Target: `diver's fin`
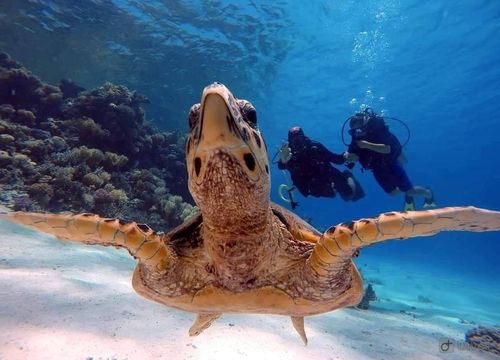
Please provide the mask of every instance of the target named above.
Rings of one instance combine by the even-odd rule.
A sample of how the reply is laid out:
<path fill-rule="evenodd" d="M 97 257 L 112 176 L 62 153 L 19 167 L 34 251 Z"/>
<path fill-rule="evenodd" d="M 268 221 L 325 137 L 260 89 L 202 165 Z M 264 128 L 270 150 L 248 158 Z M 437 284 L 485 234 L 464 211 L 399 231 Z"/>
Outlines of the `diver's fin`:
<path fill-rule="evenodd" d="M 304 327 L 304 317 L 301 317 L 291 316 L 292 323 L 296 331 L 297 331 L 305 345 L 307 345 L 308 342 Z"/>
<path fill-rule="evenodd" d="M 172 251 L 165 245 L 161 237 L 145 224 L 125 223 L 117 219 L 102 218 L 97 215 L 85 213 L 76 215 L 67 214 L 34 213 L 22 212 L 0 213 L 0 218 L 53 235 L 60 239 L 83 244 L 113 246 L 127 249 L 131 255 L 148 265 L 153 266 L 160 271 L 164 271 L 174 258 Z"/>
<path fill-rule="evenodd" d="M 431 196 L 429 199 L 425 199 L 424 201 L 423 208 L 426 209 L 433 209 L 437 207 L 436 202 L 433 194 L 431 190 Z"/>
<path fill-rule="evenodd" d="M 403 209 L 403 211 L 407 212 L 408 211 L 415 211 L 415 205 L 413 197 L 406 196 Z"/>
<path fill-rule="evenodd" d="M 212 323 L 222 315 L 222 313 L 201 313 L 199 314 L 198 314 L 196 319 L 194 323 L 189 330 L 189 335 L 192 336 L 197 336 L 209 327 L 210 327 Z"/>
<path fill-rule="evenodd" d="M 437 206 L 434 200 L 425 200 L 424 205 L 423 203 L 423 208 L 426 209 L 433 209 L 437 207 Z"/>
<path fill-rule="evenodd" d="M 332 227 L 327 230 L 316 245 L 307 262 L 316 273 L 321 276 L 328 276 L 329 272 L 350 258 L 360 248 L 376 243 L 393 239 L 403 239 L 421 236 L 429 236 L 444 231 L 468 231 L 475 232 L 496 231 L 500 230 L 500 212 L 471 207 L 450 207 L 431 210 L 400 212 L 391 212 L 380 215 L 376 218 L 361 219 L 353 222 L 340 224 Z"/>

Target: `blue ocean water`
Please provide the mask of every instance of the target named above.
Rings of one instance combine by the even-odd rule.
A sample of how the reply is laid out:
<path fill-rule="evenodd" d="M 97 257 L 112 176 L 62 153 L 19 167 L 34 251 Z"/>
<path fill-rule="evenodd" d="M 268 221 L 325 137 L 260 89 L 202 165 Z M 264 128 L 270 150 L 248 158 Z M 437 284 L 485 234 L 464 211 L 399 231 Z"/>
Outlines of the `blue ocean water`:
<path fill-rule="evenodd" d="M 311 138 L 321 141 L 332 151 L 342 152 L 341 128 L 344 120 L 364 105 L 404 121 L 411 130 L 411 140 L 405 148 L 408 173 L 415 184 L 431 186 L 439 206 L 469 205 L 500 210 L 499 130 L 500 124 L 500 1 L 477 1 L 355 0 L 302 2 L 296 1 L 166 1 L 100 0 L 76 1 L 38 0 L 34 1 L 6 1 L 0 4 L 0 47 L 46 81 L 56 83 L 60 78 L 69 77 L 89 88 L 107 81 L 122 83 L 147 95 L 152 100 L 147 109 L 148 117 L 161 127 L 187 132 L 187 112 L 191 104 L 198 102 L 203 87 L 214 80 L 225 83 L 237 97 L 250 100 L 257 108 L 260 126 L 272 156 L 285 137 L 290 126 L 300 125 Z M 372 264 L 390 263 L 403 268 L 443 276 L 451 273 L 455 278 L 476 278 L 480 289 L 483 281 L 494 294 L 500 294 L 498 279 L 500 245 L 498 233 L 444 233 L 436 236 L 382 244 L 362 251 L 360 262 L 368 261 Z M 314 225 L 323 229 L 340 222 L 402 208 L 402 197 L 391 198 L 380 189 L 369 172 L 362 172 L 358 166 L 354 172 L 366 191 L 366 197 L 357 203 L 347 203 L 339 199 L 297 198 L 300 204 L 297 214 L 311 219 Z M 276 188 L 286 179 L 276 167 L 272 167 L 273 200 L 281 203 Z M 396 133 L 404 137 L 404 129 L 390 122 Z M 491 324 L 499 321 L 499 314 L 491 313 Z"/>
<path fill-rule="evenodd" d="M 301 41 L 280 65 L 274 80 L 259 109 L 263 118 L 261 122 L 272 149 L 284 137 L 289 126 L 301 125 L 310 136 L 325 143 L 331 150 L 341 152 L 344 148 L 340 134 L 343 121 L 363 104 L 405 121 L 411 129 L 411 140 L 404 150 L 408 160 L 406 167 L 413 183 L 432 187 L 437 201 L 441 206 L 473 204 L 482 207 L 498 209 L 500 205 L 498 158 L 500 143 L 496 130 L 500 124 L 498 118 L 500 71 L 500 38 L 496 35 L 500 27 L 500 4 L 493 1 L 463 1 L 452 3 L 437 1 L 414 2 L 408 1 L 376 1 L 372 2 L 343 2 L 311 8 L 310 4 L 294 10 L 296 30 L 290 33 Z M 499 268 L 498 256 L 499 252 L 498 234 L 466 234 L 448 233 L 429 238 L 386 244 L 369 249 L 367 253 L 380 256 L 387 260 L 395 259 L 415 262 L 424 267 L 444 268 L 496 280 Z M 369 172 L 361 173 L 358 168 L 355 173 L 365 188 L 367 196 L 357 203 L 345 203 L 340 200 L 300 199 L 299 213 L 312 217 L 315 224 L 328 226 L 337 222 L 401 208 L 402 197 L 389 198 L 377 185 Z M 392 122 L 391 126 L 404 138 L 405 133 L 399 124 Z M 274 184 L 284 181 L 276 170 L 273 175 Z"/>

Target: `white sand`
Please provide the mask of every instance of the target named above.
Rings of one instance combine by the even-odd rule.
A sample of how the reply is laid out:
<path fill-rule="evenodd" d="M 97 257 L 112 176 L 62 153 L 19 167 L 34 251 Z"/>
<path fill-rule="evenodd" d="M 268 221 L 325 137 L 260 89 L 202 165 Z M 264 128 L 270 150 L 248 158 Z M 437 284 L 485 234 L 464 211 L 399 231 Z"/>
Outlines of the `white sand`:
<path fill-rule="evenodd" d="M 260 359 L 465 359 L 495 359 L 493 356 L 473 350 L 456 350 L 452 353 L 439 353 L 439 339 L 444 337 L 462 342 L 464 330 L 474 326 L 459 323 L 458 318 L 491 319 L 488 307 L 480 307 L 478 314 L 473 314 L 469 301 L 480 301 L 481 292 L 460 298 L 456 290 L 463 287 L 461 282 L 443 289 L 429 284 L 429 278 L 416 277 L 416 283 L 426 284 L 420 291 L 433 300 L 428 304 L 417 301 L 417 294 L 408 283 L 409 271 L 395 270 L 395 265 L 367 266 L 362 269 L 367 277 L 376 277 L 384 282 L 374 288 L 382 299 L 369 311 L 346 309 L 306 319 L 306 329 L 310 345 L 304 346 L 292 327 L 289 318 L 278 316 L 246 315 L 225 315 L 198 337 L 190 338 L 187 332 L 194 319 L 194 314 L 180 312 L 140 298 L 133 290 L 130 283 L 134 262 L 126 253 L 111 248 L 83 246 L 62 243 L 51 237 L 0 221 L 0 359 Z M 492 293 L 492 299 L 483 300 L 498 305 L 498 293 Z M 450 310 L 456 303 L 458 310 Z M 442 301 L 443 294 L 449 295 Z M 408 314 L 399 312 L 407 309 Z"/>

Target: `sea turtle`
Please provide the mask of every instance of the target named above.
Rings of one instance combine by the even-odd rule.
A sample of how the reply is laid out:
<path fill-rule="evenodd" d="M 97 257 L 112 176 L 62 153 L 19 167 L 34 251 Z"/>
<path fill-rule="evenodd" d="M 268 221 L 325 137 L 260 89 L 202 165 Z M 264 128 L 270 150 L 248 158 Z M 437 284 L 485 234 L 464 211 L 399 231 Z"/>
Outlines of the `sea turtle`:
<path fill-rule="evenodd" d="M 201 212 L 165 235 L 156 233 L 146 225 L 102 218 L 92 214 L 75 215 L 15 212 L 3 214 L 4 218 L 52 234 L 61 239 L 88 244 L 97 244 L 124 248 L 139 261 L 133 275 L 133 287 L 142 297 L 182 310 L 197 313 L 197 318 L 189 331 L 189 335 L 198 335 L 223 313 L 252 313 L 288 315 L 303 341 L 307 343 L 304 327 L 304 317 L 358 304 L 363 294 L 362 279 L 351 258 L 361 248 L 381 241 L 431 235 L 444 230 L 487 231 L 500 230 L 500 212 L 468 207 L 456 207 L 422 211 L 392 212 L 331 227 L 322 234 L 294 214 L 270 201 L 270 168 L 265 142 L 257 126 L 256 110 L 249 101 L 237 99 L 223 84 L 215 83 L 204 88 L 200 104 L 193 105 L 189 113 L 190 132 L 186 147 L 189 190 Z"/>

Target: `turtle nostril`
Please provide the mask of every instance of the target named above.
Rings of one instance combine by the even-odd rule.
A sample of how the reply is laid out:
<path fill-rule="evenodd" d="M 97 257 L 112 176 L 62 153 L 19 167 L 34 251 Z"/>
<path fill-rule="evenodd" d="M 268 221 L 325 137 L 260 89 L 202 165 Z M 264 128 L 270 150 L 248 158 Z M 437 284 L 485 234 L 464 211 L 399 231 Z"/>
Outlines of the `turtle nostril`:
<path fill-rule="evenodd" d="M 201 159 L 198 157 L 197 156 L 194 160 L 194 164 L 196 176 L 199 176 L 201 167 Z"/>
<path fill-rule="evenodd" d="M 251 153 L 247 153 L 243 156 L 246 166 L 252 171 L 254 171 L 256 163 L 255 164 L 255 160 L 252 154 Z"/>
<path fill-rule="evenodd" d="M 258 147 L 261 148 L 261 146 L 262 146 L 260 137 L 257 132 L 254 131 L 254 137 Z"/>
<path fill-rule="evenodd" d="M 249 136 L 248 132 L 244 127 L 242 131 L 243 137 L 243 139 L 245 142 L 249 140 Z"/>

